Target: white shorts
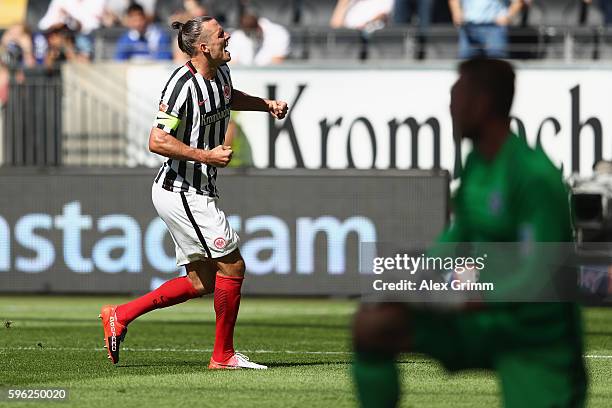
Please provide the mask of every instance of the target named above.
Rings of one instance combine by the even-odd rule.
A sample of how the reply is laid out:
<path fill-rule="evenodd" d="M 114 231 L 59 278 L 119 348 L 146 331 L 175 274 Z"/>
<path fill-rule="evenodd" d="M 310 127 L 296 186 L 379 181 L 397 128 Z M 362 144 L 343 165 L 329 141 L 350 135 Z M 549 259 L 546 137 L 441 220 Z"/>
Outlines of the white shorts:
<path fill-rule="evenodd" d="M 218 199 L 190 192 L 173 192 L 163 189 L 159 183 L 153 183 L 152 192 L 152 201 L 161 219 L 165 222 L 175 244 L 176 248 L 176 261 L 178 266 L 185 265 L 198 260 L 217 258 L 227 255 L 234 251 L 239 246 L 239 237 L 230 225 L 224 213 L 217 206 Z"/>

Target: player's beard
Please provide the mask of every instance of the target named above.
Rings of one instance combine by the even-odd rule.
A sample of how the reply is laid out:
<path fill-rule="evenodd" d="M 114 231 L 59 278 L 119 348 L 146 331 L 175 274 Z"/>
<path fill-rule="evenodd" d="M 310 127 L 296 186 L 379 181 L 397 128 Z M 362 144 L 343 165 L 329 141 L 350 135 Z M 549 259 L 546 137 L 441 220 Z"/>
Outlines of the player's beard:
<path fill-rule="evenodd" d="M 454 130 L 454 142 L 459 143 L 464 139 L 468 139 L 473 142 L 477 142 L 480 138 L 480 129 L 476 126 L 467 126 L 463 124 L 459 124 L 455 122 L 453 126 Z"/>
<path fill-rule="evenodd" d="M 481 138 L 481 133 L 479 129 L 477 128 L 464 128 L 461 132 L 461 139 L 466 138 L 470 140 L 474 143 L 477 143 Z"/>

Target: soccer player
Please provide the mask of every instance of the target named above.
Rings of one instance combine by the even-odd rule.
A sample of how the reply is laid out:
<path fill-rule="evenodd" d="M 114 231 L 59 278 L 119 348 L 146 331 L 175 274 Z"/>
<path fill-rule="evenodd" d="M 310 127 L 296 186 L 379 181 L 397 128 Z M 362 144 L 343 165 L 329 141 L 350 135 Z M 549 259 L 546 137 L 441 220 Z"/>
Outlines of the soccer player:
<path fill-rule="evenodd" d="M 503 402 L 506 407 L 577 407 L 585 405 L 586 377 L 582 354 L 581 324 L 578 307 L 572 303 L 499 302 L 468 304 L 459 310 L 435 311 L 432 304 L 416 307 L 401 303 L 364 304 L 356 314 L 353 334 L 355 353 L 353 372 L 361 404 L 365 407 L 390 407 L 399 404 L 400 387 L 394 359 L 400 352 L 417 352 L 426 354 L 438 360 L 450 371 L 479 368 L 496 370 L 500 380 Z M 439 240 L 438 248 L 448 243 L 518 242 L 521 246 L 541 242 L 571 242 L 572 235 L 568 197 L 560 171 L 554 167 L 542 150 L 530 148 L 525 141 L 511 133 L 509 113 L 513 102 L 515 74 L 510 64 L 500 60 L 474 59 L 462 63 L 459 68 L 459 77 L 451 91 L 451 113 L 456 129 L 461 136 L 471 139 L 474 149 L 468 157 L 461 178 L 461 184 L 453 200 L 454 220 Z M 535 274 L 542 271 L 520 260 L 516 272 L 527 270 Z"/>
<path fill-rule="evenodd" d="M 216 315 L 215 347 L 209 365 L 210 369 L 232 369 L 241 368 L 264 369 L 268 367 L 250 362 L 248 357 L 234 351 L 233 334 L 239 308 L 245 264 L 238 248 L 239 238 L 217 205 L 219 195 L 216 186 L 217 168 L 227 166 L 232 157 L 231 147 L 224 145 L 224 138 L 230 118 L 230 110 L 268 112 L 277 119 L 284 119 L 288 108 L 285 102 L 250 96 L 234 88 L 227 63 L 232 58 L 226 49 L 230 36 L 214 18 L 204 16 L 192 19 L 183 24 L 176 22 L 172 25 L 178 32 L 178 44 L 181 50 L 191 58 L 188 62 L 174 71 L 162 92 L 159 108 L 149 139 L 149 150 L 168 158 L 153 181 L 152 200 L 159 215 L 166 224 L 175 244 L 177 264 L 185 266 L 186 275 L 168 281 L 155 290 L 126 304 L 104 306 L 100 313 L 109 360 L 116 364 L 119 360 L 120 343 L 124 341 L 128 325 L 136 318 L 152 310 L 167 307 L 214 292 L 214 307 Z"/>

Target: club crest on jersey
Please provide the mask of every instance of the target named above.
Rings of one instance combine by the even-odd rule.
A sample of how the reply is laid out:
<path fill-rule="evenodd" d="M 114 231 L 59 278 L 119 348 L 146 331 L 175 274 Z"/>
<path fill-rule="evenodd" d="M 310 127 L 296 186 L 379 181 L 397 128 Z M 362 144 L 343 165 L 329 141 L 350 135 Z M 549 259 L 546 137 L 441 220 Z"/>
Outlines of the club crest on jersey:
<path fill-rule="evenodd" d="M 223 88 L 223 92 L 226 104 L 231 98 L 231 88 L 227 83 Z"/>
<path fill-rule="evenodd" d="M 497 191 L 495 191 L 490 195 L 489 200 L 489 210 L 492 215 L 499 215 L 501 212 L 503 208 L 503 201 L 501 192 Z"/>
<path fill-rule="evenodd" d="M 214 244 L 216 248 L 221 249 L 222 249 L 226 246 L 226 242 L 224 238 L 220 237 L 214 240 Z"/>

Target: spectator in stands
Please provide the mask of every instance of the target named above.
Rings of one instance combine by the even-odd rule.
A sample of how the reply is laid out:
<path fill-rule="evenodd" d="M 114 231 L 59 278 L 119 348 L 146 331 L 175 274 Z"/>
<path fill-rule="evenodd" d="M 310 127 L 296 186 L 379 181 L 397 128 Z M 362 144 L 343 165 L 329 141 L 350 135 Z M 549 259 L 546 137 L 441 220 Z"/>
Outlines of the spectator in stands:
<path fill-rule="evenodd" d="M 39 29 L 46 31 L 64 25 L 74 33 L 74 38 L 75 46 L 80 56 L 86 55 L 88 59 L 92 57 L 93 51 L 93 42 L 90 36 L 91 32 L 100 27 L 105 5 L 105 0 L 51 0 L 46 13 L 39 23 Z"/>
<path fill-rule="evenodd" d="M 25 24 L 17 24 L 7 29 L 0 39 L 0 58 L 7 66 L 18 67 L 30 67 L 35 65 L 36 61 L 33 54 L 33 45 L 31 32 Z"/>
<path fill-rule="evenodd" d="M 0 110 L 5 106 L 8 99 L 10 76 L 8 66 L 4 62 L 0 60 Z"/>
<path fill-rule="evenodd" d="M 26 67 L 32 67 L 36 62 L 33 55 L 33 48 L 32 37 L 29 28 L 24 24 L 17 24 L 7 29 L 0 39 L 0 108 L 6 104 L 9 93 L 10 69 Z M 24 77 L 22 70 L 18 70 L 14 78 L 18 81 L 23 81 Z"/>
<path fill-rule="evenodd" d="M 42 38 L 38 38 L 34 43 L 39 43 L 36 53 L 38 62 L 49 68 L 55 68 L 59 64 L 63 62 L 86 62 L 89 60 L 88 56 L 80 51 L 76 42 L 75 33 L 64 24 L 57 24 L 46 31 Z"/>
<path fill-rule="evenodd" d="M 459 29 L 459 58 L 466 59 L 478 56 L 496 58 L 506 58 L 508 54 L 508 34 L 507 27 L 515 16 L 519 13 L 523 5 L 523 0 L 449 0 L 449 7 L 451 11 L 453 22 Z"/>
<path fill-rule="evenodd" d="M 115 59 L 123 61 L 134 59 L 165 60 L 172 60 L 172 52 L 171 39 L 169 34 L 154 24 L 149 23 L 143 7 L 136 3 L 132 3 L 128 8 L 126 14 L 126 26 L 130 29 L 119 38 L 116 48 Z"/>
<path fill-rule="evenodd" d="M 40 21 L 38 26 L 42 30 L 47 30 L 53 26 L 60 24 L 64 24 L 74 31 L 85 34 L 89 34 L 94 30 L 100 27 L 101 19 L 105 5 L 105 0 L 52 0 L 46 13 Z"/>
<path fill-rule="evenodd" d="M 261 66 L 282 63 L 290 52 L 290 35 L 286 28 L 278 24 L 272 22 L 265 18 L 259 17 L 252 12 L 248 11 L 240 17 L 240 29 L 233 32 L 228 47 L 232 57 L 232 63 L 236 64 Z"/>
<path fill-rule="evenodd" d="M 425 58 L 426 33 L 432 19 L 434 0 L 395 0 L 394 3 L 392 15 L 394 24 L 409 24 L 415 14 L 418 18 L 418 33 L 416 37 L 417 43 L 415 58 L 421 60 Z"/>
<path fill-rule="evenodd" d="M 604 18 L 604 24 L 607 26 L 612 25 L 612 0 L 599 0 L 598 3 Z M 591 5 L 593 2 L 593 0 L 583 0 L 586 4 Z"/>
<path fill-rule="evenodd" d="M 338 0 L 329 25 L 333 28 L 351 28 L 363 30 L 369 32 L 381 28 L 386 25 L 390 17 L 393 7 L 394 0 Z"/>
<path fill-rule="evenodd" d="M 408 24 L 414 16 L 418 17 L 418 25 L 421 32 L 425 31 L 431 22 L 433 9 L 434 0 L 395 0 L 394 2 L 392 14 L 394 24 Z"/>
<path fill-rule="evenodd" d="M 125 10 L 135 1 L 131 0 L 106 0 L 105 7 L 102 19 L 102 25 L 108 27 L 121 26 Z M 156 0 L 139 0 L 138 2 L 143 8 L 148 21 L 153 21 L 155 13 Z"/>
<path fill-rule="evenodd" d="M 183 23 L 190 19 L 197 17 L 205 16 L 210 15 L 207 7 L 202 4 L 199 0 L 183 0 L 183 9 L 177 11 L 170 15 L 168 19 L 168 24 L 171 25 L 173 21 L 178 21 Z"/>
<path fill-rule="evenodd" d="M 170 25 L 175 21 L 183 23 L 193 18 L 200 16 L 206 16 L 211 15 L 207 7 L 201 4 L 199 0 L 184 0 L 182 9 L 175 12 L 168 18 L 168 24 Z M 176 39 L 172 40 L 173 54 L 173 60 L 177 65 L 186 63 L 191 58 L 179 49 Z"/>

